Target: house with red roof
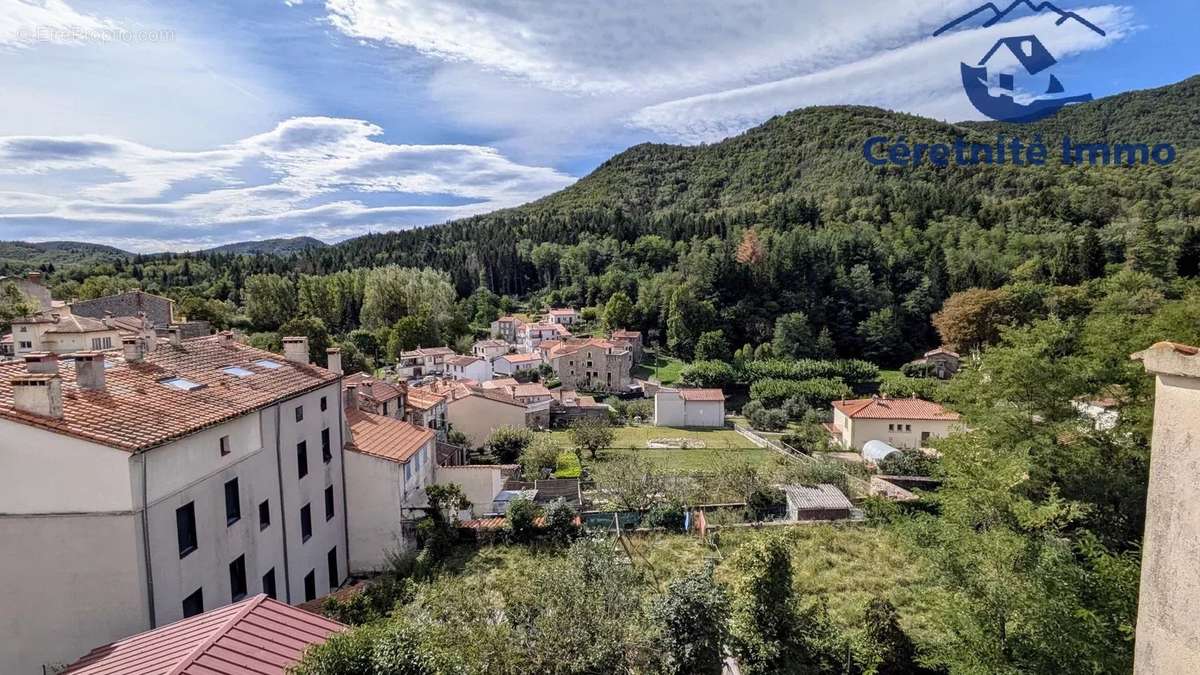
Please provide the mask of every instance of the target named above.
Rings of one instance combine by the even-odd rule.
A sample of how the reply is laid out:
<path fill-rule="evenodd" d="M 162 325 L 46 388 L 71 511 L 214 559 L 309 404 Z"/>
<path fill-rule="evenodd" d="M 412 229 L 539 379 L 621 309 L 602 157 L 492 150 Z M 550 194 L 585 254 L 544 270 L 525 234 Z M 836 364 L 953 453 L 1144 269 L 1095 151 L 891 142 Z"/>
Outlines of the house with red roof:
<path fill-rule="evenodd" d="M 936 403 L 916 398 L 891 398 L 884 395 L 866 399 L 833 401 L 832 405 L 833 411 L 833 421 L 824 425 L 835 442 L 846 449 L 861 451 L 868 441 L 880 441 L 894 448 L 921 448 L 931 438 L 945 437 L 960 426 L 960 416 Z"/>
<path fill-rule="evenodd" d="M 700 389 L 694 388 L 672 389 L 663 388 L 657 391 L 654 398 L 655 406 L 654 426 L 677 427 L 701 427 L 716 428 L 723 427 L 725 423 L 725 397 L 722 389 Z"/>
<path fill-rule="evenodd" d="M 273 599 L 263 593 L 247 599 L 95 648 L 62 671 L 62 675 L 238 675 L 253 673 L 259 675 L 284 675 L 301 660 L 308 647 L 322 644 L 335 634 L 348 629 L 345 625 Z"/>

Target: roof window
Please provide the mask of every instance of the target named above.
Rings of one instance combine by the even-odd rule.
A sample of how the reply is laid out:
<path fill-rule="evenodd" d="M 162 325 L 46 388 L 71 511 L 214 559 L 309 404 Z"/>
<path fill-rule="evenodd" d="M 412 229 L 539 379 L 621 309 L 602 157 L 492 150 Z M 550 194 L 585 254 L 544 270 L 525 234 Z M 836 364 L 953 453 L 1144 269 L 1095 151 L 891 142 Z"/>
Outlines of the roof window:
<path fill-rule="evenodd" d="M 242 367 L 236 366 L 230 366 L 221 369 L 224 374 L 239 378 L 245 378 L 253 375 L 253 372 Z"/>
<path fill-rule="evenodd" d="M 176 377 L 160 381 L 161 384 L 183 391 L 194 391 L 203 388 L 203 385 L 197 383 L 182 377 Z"/>

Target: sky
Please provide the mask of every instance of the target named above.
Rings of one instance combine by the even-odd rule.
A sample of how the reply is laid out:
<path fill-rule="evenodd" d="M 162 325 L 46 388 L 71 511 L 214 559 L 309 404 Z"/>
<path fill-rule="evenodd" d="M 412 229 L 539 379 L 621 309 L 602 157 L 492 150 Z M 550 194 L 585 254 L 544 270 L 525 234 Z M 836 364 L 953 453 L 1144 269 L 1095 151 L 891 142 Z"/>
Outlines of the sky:
<path fill-rule="evenodd" d="M 142 252 L 193 250 L 236 241 L 309 235 L 331 243 L 364 234 L 432 224 L 525 203 L 573 183 L 619 151 L 640 142 L 712 143 L 798 107 L 862 103 L 952 121 L 981 119 L 962 91 L 958 63 L 976 61 L 1001 36 L 1036 33 L 1060 61 L 1053 71 L 1070 91 L 1100 96 L 1175 83 L 1200 72 L 1193 32 L 1200 19 L 1196 0 L 1056 3 L 1104 29 L 1103 37 L 1074 21 L 1056 24 L 1057 15 L 1020 8 L 987 28 L 983 16 L 935 38 L 938 27 L 982 5 L 980 0 L 570 0 L 8 0 L 0 2 L 0 240 L 82 240 Z"/>

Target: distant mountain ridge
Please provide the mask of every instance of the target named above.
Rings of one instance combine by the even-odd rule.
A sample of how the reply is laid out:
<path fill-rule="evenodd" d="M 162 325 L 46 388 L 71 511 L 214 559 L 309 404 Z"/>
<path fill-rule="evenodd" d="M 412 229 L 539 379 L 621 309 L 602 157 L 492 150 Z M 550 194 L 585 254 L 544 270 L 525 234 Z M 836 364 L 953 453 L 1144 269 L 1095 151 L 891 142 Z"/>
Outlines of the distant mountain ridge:
<path fill-rule="evenodd" d="M 206 253 L 254 255 L 258 254 L 279 255 L 286 255 L 316 248 L 325 248 L 330 245 L 313 237 L 301 236 L 290 238 L 276 238 L 227 244 L 204 250 Z"/>

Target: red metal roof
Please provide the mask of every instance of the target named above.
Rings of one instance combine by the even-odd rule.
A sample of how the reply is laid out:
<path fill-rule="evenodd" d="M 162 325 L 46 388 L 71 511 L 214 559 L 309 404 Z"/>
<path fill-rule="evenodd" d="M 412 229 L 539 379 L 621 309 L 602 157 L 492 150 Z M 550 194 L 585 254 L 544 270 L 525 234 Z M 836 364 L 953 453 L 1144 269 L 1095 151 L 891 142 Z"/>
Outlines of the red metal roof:
<path fill-rule="evenodd" d="M 947 410 L 937 403 L 914 398 L 903 399 L 883 398 L 834 401 L 832 405 L 852 419 L 899 419 L 912 420 L 955 421 L 959 419 L 959 414 Z"/>
<path fill-rule="evenodd" d="M 284 675 L 289 667 L 297 663 L 309 646 L 324 643 L 330 636 L 347 628 L 341 624 L 261 595 L 217 609 L 95 649 L 67 668 L 62 675 Z"/>

